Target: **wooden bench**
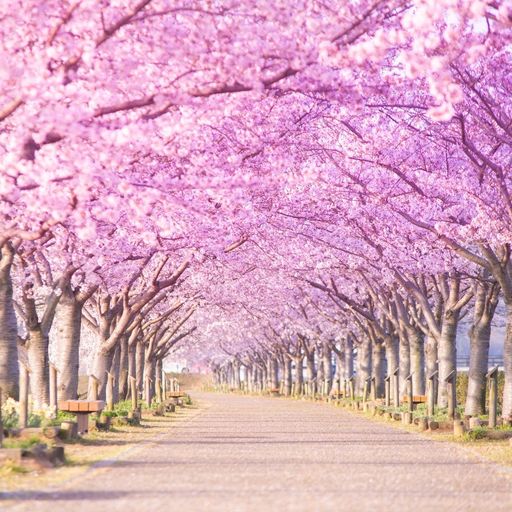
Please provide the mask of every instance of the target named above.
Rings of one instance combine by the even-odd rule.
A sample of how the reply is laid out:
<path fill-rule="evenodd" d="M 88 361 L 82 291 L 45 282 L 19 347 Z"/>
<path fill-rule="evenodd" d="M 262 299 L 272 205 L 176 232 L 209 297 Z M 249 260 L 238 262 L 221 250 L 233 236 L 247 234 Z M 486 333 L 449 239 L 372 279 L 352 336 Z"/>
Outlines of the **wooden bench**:
<path fill-rule="evenodd" d="M 167 398 L 184 398 L 186 395 L 183 393 L 179 391 L 169 391 L 171 392 L 167 392 Z"/>
<path fill-rule="evenodd" d="M 412 405 L 415 406 L 419 404 L 426 403 L 427 403 L 427 396 L 425 395 L 413 395 L 412 398 Z M 409 402 L 409 396 L 405 395 L 402 400 L 404 404 Z"/>
<path fill-rule="evenodd" d="M 92 413 L 99 413 L 105 408 L 105 403 L 100 400 L 93 401 L 83 400 L 70 400 L 66 401 L 58 401 L 58 409 L 62 411 L 70 412 L 75 414 L 77 418 L 77 429 L 79 434 L 88 432 L 88 416 Z"/>

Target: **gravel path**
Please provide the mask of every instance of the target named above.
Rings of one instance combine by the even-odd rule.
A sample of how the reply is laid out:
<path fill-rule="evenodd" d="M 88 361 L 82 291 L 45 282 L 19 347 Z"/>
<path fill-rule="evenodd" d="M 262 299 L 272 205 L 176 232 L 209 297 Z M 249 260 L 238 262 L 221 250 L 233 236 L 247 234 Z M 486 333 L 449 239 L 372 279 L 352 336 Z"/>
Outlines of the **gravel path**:
<path fill-rule="evenodd" d="M 204 410 L 172 429 L 170 433 L 115 462 L 107 463 L 88 472 L 85 477 L 56 491 L 20 494 L 18 503 L 8 510 L 33 512 L 63 510 L 75 512 L 104 510 L 130 512 L 174 511 L 185 512 L 306 511 L 413 512 L 430 511 L 512 511 L 512 475 L 510 471 L 467 454 L 461 447 L 452 444 L 436 442 L 378 423 L 369 421 L 339 409 L 306 402 L 264 398 L 195 394 Z"/>

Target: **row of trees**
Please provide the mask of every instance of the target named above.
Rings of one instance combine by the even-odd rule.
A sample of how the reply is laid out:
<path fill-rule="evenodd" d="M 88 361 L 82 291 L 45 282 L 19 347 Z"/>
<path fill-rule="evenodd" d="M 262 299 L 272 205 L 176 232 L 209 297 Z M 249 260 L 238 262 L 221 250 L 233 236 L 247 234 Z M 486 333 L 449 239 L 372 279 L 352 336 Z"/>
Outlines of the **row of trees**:
<path fill-rule="evenodd" d="M 456 332 L 462 317 L 472 318 L 468 414 L 480 413 L 492 319 L 501 300 L 506 320 L 504 418 L 512 416 L 512 281 L 510 255 L 512 200 L 510 194 L 510 57 L 511 7 L 507 1 L 475 1 L 301 2 L 291 7 L 285 2 L 192 2 L 180 7 L 167 0 L 53 2 L 21 1 L 19 10 L 0 6 L 1 54 L 7 64 L 0 80 L 0 218 L 0 386 L 15 394 L 19 361 L 29 366 L 35 403 L 48 401 L 48 361 L 58 366 L 63 398 L 76 395 L 80 342 L 90 378 L 99 380 L 102 395 L 108 371 L 116 376 L 116 394 L 125 395 L 127 375 L 151 383 L 169 351 L 216 365 L 228 360 L 251 368 L 252 379 L 266 380 L 281 363 L 283 375 L 290 374 L 290 361 L 307 363 L 308 379 L 333 381 L 327 361 L 335 356 L 345 377 L 352 373 L 352 349 L 356 346 L 358 382 L 372 374 L 380 391 L 385 374 L 398 370 L 402 391 L 406 375 L 412 372 L 415 393 L 423 393 L 426 377 L 438 369 L 440 381 L 439 405 L 446 403 L 445 378 L 456 369 Z"/>

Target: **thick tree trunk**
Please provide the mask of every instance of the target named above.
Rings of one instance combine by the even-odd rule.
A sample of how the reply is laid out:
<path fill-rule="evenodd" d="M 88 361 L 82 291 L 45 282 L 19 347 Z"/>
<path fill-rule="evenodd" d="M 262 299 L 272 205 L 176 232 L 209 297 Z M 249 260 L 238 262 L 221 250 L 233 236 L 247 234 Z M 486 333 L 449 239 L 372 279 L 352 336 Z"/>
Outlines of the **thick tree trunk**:
<path fill-rule="evenodd" d="M 435 336 L 429 335 L 426 340 L 425 348 L 426 366 L 426 379 L 436 371 L 438 371 L 438 344 Z"/>
<path fill-rule="evenodd" d="M 255 364 L 253 367 L 253 391 L 255 392 L 259 391 L 262 384 L 263 379 L 262 378 L 262 373 L 260 368 Z"/>
<path fill-rule="evenodd" d="M 284 393 L 287 397 L 291 395 L 292 387 L 292 364 L 291 360 L 287 357 L 285 357 L 284 364 Z"/>
<path fill-rule="evenodd" d="M 117 376 L 119 395 L 120 399 L 124 399 L 127 394 L 128 388 L 128 357 L 129 359 L 128 350 L 128 340 L 126 336 L 121 336 L 120 354 L 119 371 Z"/>
<path fill-rule="evenodd" d="M 345 353 L 343 348 L 339 349 L 341 350 L 335 352 L 336 358 L 336 370 L 334 378 L 334 383 L 339 379 L 341 389 L 343 388 L 343 384 L 345 369 Z"/>
<path fill-rule="evenodd" d="M 385 341 L 386 355 L 386 372 L 388 376 L 392 375 L 399 366 L 399 338 L 395 335 L 393 336 L 388 336 Z"/>
<path fill-rule="evenodd" d="M 438 346 L 439 366 L 439 376 L 438 407 L 447 407 L 447 385 L 445 380 L 452 371 L 456 371 L 456 337 L 459 312 L 448 310 L 443 317 L 441 333 Z"/>
<path fill-rule="evenodd" d="M 270 362 L 270 379 L 271 389 L 278 389 L 279 387 L 279 367 L 277 359 L 271 357 Z"/>
<path fill-rule="evenodd" d="M 470 339 L 470 364 L 469 368 L 467 396 L 465 406 L 465 415 L 470 416 L 477 416 L 484 413 L 485 409 L 486 377 L 488 366 L 488 359 L 491 330 L 490 321 L 488 322 L 475 324 L 471 327 L 469 335 Z"/>
<path fill-rule="evenodd" d="M 233 363 L 229 361 L 228 366 L 228 378 L 229 386 L 231 390 L 235 388 L 235 380 Z"/>
<path fill-rule="evenodd" d="M 49 363 L 48 354 L 49 340 L 47 336 L 43 335 L 40 329 L 29 331 L 26 349 L 28 359 L 30 374 L 30 386 L 33 402 L 33 406 L 35 410 L 41 410 L 44 404 L 49 405 Z"/>
<path fill-rule="evenodd" d="M 57 357 L 58 379 L 58 396 L 59 400 L 72 400 L 78 398 L 79 364 L 79 355 L 82 313 L 83 303 L 79 302 L 71 289 L 64 289 L 56 310 L 56 314 L 54 332 L 51 332 L 51 336 L 55 339 Z"/>
<path fill-rule="evenodd" d="M 312 392 L 315 393 L 316 391 L 316 380 L 315 357 L 315 351 L 313 350 L 306 355 L 306 378 Z"/>
<path fill-rule="evenodd" d="M 297 355 L 294 357 L 295 371 L 295 394 L 301 394 L 302 392 L 304 379 L 303 370 L 303 355 Z"/>
<path fill-rule="evenodd" d="M 470 345 L 470 361 L 469 368 L 467 397 L 465 405 L 465 415 L 470 416 L 477 416 L 485 412 L 486 379 L 491 331 L 491 324 L 499 298 L 498 290 L 494 287 L 490 287 L 478 284 L 475 300 L 473 316 L 473 323 L 469 331 Z"/>
<path fill-rule="evenodd" d="M 406 333 L 402 333 L 399 338 L 399 388 L 400 398 L 404 396 L 407 392 L 407 383 L 406 379 L 409 374 L 411 370 L 410 361 L 410 345 L 409 340 Z"/>
<path fill-rule="evenodd" d="M 505 378 L 502 414 L 503 418 L 509 421 L 512 421 L 512 297 L 506 297 L 507 301 L 506 306 L 506 334 L 504 342 L 504 366 Z"/>
<path fill-rule="evenodd" d="M 107 351 L 100 348 L 96 351 L 93 364 L 93 372 L 90 374 L 98 380 L 98 400 L 105 400 L 106 392 L 105 394 L 106 389 L 107 373 L 111 368 L 113 355 L 113 350 Z M 92 400 L 93 394 L 92 388 L 93 384 L 90 378 L 89 383 L 88 398 Z"/>
<path fill-rule="evenodd" d="M 381 343 L 373 343 L 373 352 L 372 356 L 373 368 L 372 376 L 375 380 L 375 394 L 376 398 L 380 398 L 384 396 L 385 372 L 385 354 L 384 345 Z"/>
<path fill-rule="evenodd" d="M 155 385 L 155 393 L 158 401 L 164 400 L 163 393 L 162 385 L 163 371 L 163 363 L 161 359 L 158 359 L 155 364 L 155 373 L 154 377 Z"/>
<path fill-rule="evenodd" d="M 143 390 L 144 366 L 144 346 L 142 342 L 137 342 L 135 347 L 136 351 L 135 359 L 136 363 L 135 367 L 136 387 L 139 392 Z"/>
<path fill-rule="evenodd" d="M 353 344 L 353 340 L 348 336 L 345 340 L 344 346 L 345 358 L 344 379 L 349 379 L 353 376 L 354 372 L 354 367 Z"/>
<path fill-rule="evenodd" d="M 144 398 L 148 406 L 150 406 L 152 402 L 154 396 L 155 386 L 155 371 L 156 363 L 155 358 L 151 357 L 144 360 Z"/>
<path fill-rule="evenodd" d="M 364 336 L 362 342 L 358 345 L 357 352 L 357 365 L 358 369 L 356 375 L 356 394 L 361 395 L 363 391 L 364 382 L 372 375 L 372 343 L 370 339 Z"/>
<path fill-rule="evenodd" d="M 234 361 L 233 364 L 234 380 L 233 382 L 235 389 L 240 390 L 241 388 L 241 377 L 240 373 L 241 367 L 240 363 L 238 361 Z"/>
<path fill-rule="evenodd" d="M 316 380 L 317 390 L 320 391 L 322 384 L 323 386 L 325 372 L 324 371 L 323 350 L 319 350 L 316 354 Z"/>
<path fill-rule="evenodd" d="M 120 344 L 115 348 L 114 352 L 111 365 L 110 372 L 114 377 L 113 390 L 113 402 L 116 403 L 119 401 L 119 378 L 118 378 L 120 370 Z"/>
<path fill-rule="evenodd" d="M 420 331 L 412 327 L 409 327 L 407 332 L 410 348 L 410 370 L 412 374 L 412 378 L 413 394 L 418 395 L 425 395 L 425 360 L 424 337 Z"/>
<path fill-rule="evenodd" d="M 323 372 L 324 373 L 323 378 L 325 385 L 325 393 L 328 395 L 331 389 L 333 380 L 332 363 L 332 350 L 329 345 L 324 345 L 322 354 Z"/>
<path fill-rule="evenodd" d="M 127 379 L 128 383 L 126 392 L 125 397 L 126 399 L 131 398 L 131 387 L 129 383 L 130 381 L 130 377 L 136 378 L 136 343 L 128 346 L 128 377 Z M 220 374 L 218 371 L 217 374 L 220 378 Z"/>
<path fill-rule="evenodd" d="M 245 368 L 245 390 L 248 392 L 252 392 L 254 388 L 253 383 L 253 378 L 254 380 L 253 373 L 253 366 L 251 365 L 246 365 Z"/>
<path fill-rule="evenodd" d="M 262 389 L 267 389 L 269 385 L 269 370 L 266 364 L 262 364 L 260 377 L 260 381 L 262 386 Z"/>
<path fill-rule="evenodd" d="M 18 383 L 19 377 L 17 343 L 17 324 L 13 301 L 13 289 L 10 271 L 12 262 L 12 255 L 6 245 L 1 250 L 2 256 L 0 263 L 0 386 L 5 394 L 18 399 Z"/>

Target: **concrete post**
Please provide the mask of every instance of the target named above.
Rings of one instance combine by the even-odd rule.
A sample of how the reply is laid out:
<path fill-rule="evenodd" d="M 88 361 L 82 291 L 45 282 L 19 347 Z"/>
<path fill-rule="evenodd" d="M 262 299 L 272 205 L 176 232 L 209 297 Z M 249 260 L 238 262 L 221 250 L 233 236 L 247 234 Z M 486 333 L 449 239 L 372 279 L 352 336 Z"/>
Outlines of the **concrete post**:
<path fill-rule="evenodd" d="M 498 375 L 498 366 L 496 366 L 490 370 L 487 375 L 489 390 L 489 406 L 488 404 L 489 412 L 489 420 L 488 424 L 489 428 L 495 428 L 497 423 L 497 397 Z"/>

